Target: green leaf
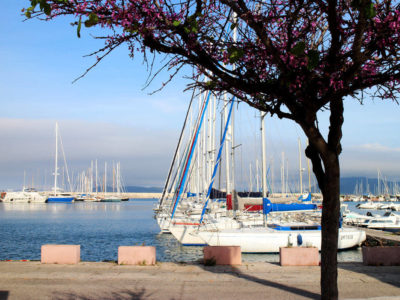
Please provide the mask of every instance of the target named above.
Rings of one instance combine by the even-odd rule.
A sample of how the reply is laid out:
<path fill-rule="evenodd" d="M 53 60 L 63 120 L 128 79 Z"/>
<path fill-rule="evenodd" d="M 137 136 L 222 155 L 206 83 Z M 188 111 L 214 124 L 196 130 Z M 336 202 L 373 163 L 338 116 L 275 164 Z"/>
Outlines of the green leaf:
<path fill-rule="evenodd" d="M 46 1 L 43 5 L 43 10 L 44 12 L 48 17 L 51 13 L 51 7 Z"/>
<path fill-rule="evenodd" d="M 95 13 L 91 13 L 89 16 L 89 19 L 84 22 L 86 28 L 87 27 L 91 27 L 97 24 L 98 22 L 98 17 Z"/>
<path fill-rule="evenodd" d="M 31 18 L 32 12 L 34 9 L 34 7 L 32 6 L 28 8 L 27 7 L 25 14 L 25 15 L 27 18 Z"/>
<path fill-rule="evenodd" d="M 368 1 L 364 2 L 361 0 L 352 0 L 351 5 L 352 8 L 357 10 L 360 11 L 363 9 L 364 9 L 364 11 L 366 18 L 370 19 L 376 16 L 376 12 L 375 5 L 373 1 Z"/>
<path fill-rule="evenodd" d="M 305 42 L 299 42 L 289 51 L 292 53 L 297 56 L 299 56 L 303 54 L 305 49 Z"/>
<path fill-rule="evenodd" d="M 211 89 L 214 89 L 216 87 L 216 83 L 213 81 L 207 81 L 206 84 L 207 87 Z"/>
<path fill-rule="evenodd" d="M 227 51 L 229 55 L 229 59 L 230 63 L 236 63 L 242 56 L 243 58 L 244 53 L 243 49 L 239 49 L 239 48 L 233 46 L 233 47 L 228 48 Z"/>
<path fill-rule="evenodd" d="M 365 10 L 366 16 L 369 20 L 370 19 L 376 16 L 376 10 L 374 5 L 372 2 L 370 3 L 369 4 L 365 6 Z"/>
<path fill-rule="evenodd" d="M 80 36 L 81 24 L 81 18 L 80 16 L 77 28 L 77 34 L 78 38 L 82 37 Z"/>
<path fill-rule="evenodd" d="M 307 55 L 308 59 L 308 63 L 307 68 L 310 70 L 312 70 L 318 65 L 319 61 L 319 52 L 316 50 L 310 50 Z"/>
<path fill-rule="evenodd" d="M 31 0 L 31 5 L 34 9 L 39 2 L 38 1 L 38 0 Z"/>
<path fill-rule="evenodd" d="M 194 18 L 190 21 L 191 31 L 193 33 L 197 33 L 198 31 L 198 24 L 196 19 Z"/>
<path fill-rule="evenodd" d="M 181 22 L 180 20 L 174 20 L 173 22 L 173 26 L 177 27 L 178 26 L 182 23 Z"/>

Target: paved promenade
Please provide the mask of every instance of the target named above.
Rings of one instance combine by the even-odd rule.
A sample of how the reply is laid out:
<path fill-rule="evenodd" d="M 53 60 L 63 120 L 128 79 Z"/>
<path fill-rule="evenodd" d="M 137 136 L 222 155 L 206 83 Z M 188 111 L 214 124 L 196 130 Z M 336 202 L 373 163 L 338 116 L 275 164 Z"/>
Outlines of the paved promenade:
<path fill-rule="evenodd" d="M 0 262 L 0 299 L 162 299 L 242 299 L 319 299 L 319 289 L 320 271 L 319 267 L 281 267 L 277 264 L 267 263 L 246 263 L 238 267 L 221 266 L 207 267 L 202 265 L 192 264 L 159 263 L 155 266 L 136 266 L 118 265 L 111 263 L 82 262 L 77 265 L 45 265 L 38 262 Z M 400 299 L 400 267 L 369 267 L 356 263 L 341 263 L 339 267 L 340 299 Z"/>

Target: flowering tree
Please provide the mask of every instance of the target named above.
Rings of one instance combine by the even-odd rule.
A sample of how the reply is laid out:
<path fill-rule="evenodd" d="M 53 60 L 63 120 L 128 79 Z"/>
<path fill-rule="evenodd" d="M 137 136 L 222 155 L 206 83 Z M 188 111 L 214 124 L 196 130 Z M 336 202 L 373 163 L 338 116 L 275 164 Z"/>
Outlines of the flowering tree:
<path fill-rule="evenodd" d="M 398 2 L 389 0 L 374 1 L 370 0 L 161 0 L 30 0 L 31 6 L 25 10 L 26 16 L 50 20 L 61 15 L 71 15 L 75 17 L 78 37 L 85 27 L 97 26 L 108 29 L 104 47 L 95 52 L 99 61 L 114 49 L 124 43 L 129 45 L 130 55 L 156 53 L 166 54 L 169 58 L 168 65 L 172 77 L 184 64 L 193 66 L 193 80 L 191 85 L 217 93 L 228 92 L 253 107 L 279 117 L 292 120 L 301 126 L 310 143 L 305 152 L 312 162 L 314 172 L 323 195 L 321 291 L 323 299 L 334 299 L 338 297 L 337 280 L 337 248 L 338 244 L 340 175 L 339 158 L 341 147 L 343 116 L 343 101 L 347 95 L 362 102 L 366 95 L 395 101 L 400 87 L 400 14 Z M 317 111 L 330 110 L 330 125 L 328 134 L 324 137 L 318 126 Z M 209 79 L 205 82 L 197 80 L 199 74 L 203 74 Z"/>

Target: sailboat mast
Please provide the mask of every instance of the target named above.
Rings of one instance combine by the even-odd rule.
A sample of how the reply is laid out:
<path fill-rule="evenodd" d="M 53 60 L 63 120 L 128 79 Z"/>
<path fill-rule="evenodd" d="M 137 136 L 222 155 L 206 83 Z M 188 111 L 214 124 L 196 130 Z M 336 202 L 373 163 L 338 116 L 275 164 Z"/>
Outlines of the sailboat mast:
<path fill-rule="evenodd" d="M 281 192 L 283 196 L 284 193 L 284 162 L 283 164 L 284 160 L 284 152 L 282 152 L 281 167 Z"/>
<path fill-rule="evenodd" d="M 107 191 L 107 162 L 105 162 L 105 166 L 104 177 L 104 197 Z"/>
<path fill-rule="evenodd" d="M 301 156 L 301 142 L 299 137 L 298 139 L 299 156 L 299 168 L 300 184 L 300 193 L 302 196 L 303 192 L 302 175 L 302 171 Z"/>
<path fill-rule="evenodd" d="M 95 165 L 95 182 L 96 196 L 98 192 L 98 167 L 97 160 L 96 158 Z"/>
<path fill-rule="evenodd" d="M 261 111 L 260 110 L 261 120 L 261 129 L 260 127 L 261 133 L 262 153 L 262 192 L 263 198 L 266 198 L 267 196 L 267 192 L 266 171 L 266 154 L 265 135 L 265 129 L 264 118 L 266 115 L 266 113 Z"/>
<path fill-rule="evenodd" d="M 257 158 L 256 161 L 256 191 L 258 192 L 260 191 L 259 182 L 259 162 Z"/>
<path fill-rule="evenodd" d="M 231 142 L 231 190 L 234 191 L 235 189 L 235 141 L 234 137 L 235 131 L 235 125 L 234 127 L 235 121 L 235 111 L 234 108 L 232 111 L 231 122 L 230 130 Z M 237 26 L 235 26 L 233 30 L 233 42 L 236 43 L 237 39 Z M 236 12 L 234 12 L 232 18 L 233 16 L 233 24 L 237 24 L 237 16 Z M 234 63 L 232 67 L 233 71 L 236 69 L 236 65 Z M 234 101 L 234 99 L 231 100 Z"/>
<path fill-rule="evenodd" d="M 55 164 L 54 181 L 54 194 L 56 197 L 57 191 L 57 185 L 58 167 L 58 122 L 56 122 L 55 127 L 55 137 L 56 135 L 55 142 Z"/>
<path fill-rule="evenodd" d="M 228 137 L 226 142 L 227 144 L 225 148 L 225 153 L 226 161 L 225 165 L 226 169 L 226 195 L 231 194 L 230 177 L 230 166 L 229 145 L 228 141 L 232 142 L 231 141 L 231 125 L 228 125 Z M 226 125 L 228 114 L 228 102 L 227 95 L 225 92 L 224 97 L 225 106 L 224 109 L 224 122 Z"/>
<path fill-rule="evenodd" d="M 310 164 L 310 159 L 307 159 L 307 163 L 308 175 L 308 181 L 309 189 L 309 193 L 312 193 L 311 188 L 311 179 Z M 307 145 L 308 147 L 308 143 L 307 141 Z"/>

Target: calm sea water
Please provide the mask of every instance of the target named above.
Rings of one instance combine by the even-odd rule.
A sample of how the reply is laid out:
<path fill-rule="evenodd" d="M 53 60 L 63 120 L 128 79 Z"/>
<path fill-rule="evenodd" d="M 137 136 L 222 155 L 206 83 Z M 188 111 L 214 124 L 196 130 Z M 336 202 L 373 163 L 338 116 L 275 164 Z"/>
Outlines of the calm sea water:
<path fill-rule="evenodd" d="M 130 201 L 117 203 L 85 202 L 78 202 L 69 204 L 59 203 L 40 204 L 0 203 L 0 260 L 40 260 L 40 250 L 42 244 L 76 244 L 81 245 L 81 260 L 86 261 L 117 261 L 117 252 L 118 246 L 143 245 L 157 246 L 157 261 L 192 262 L 202 258 L 202 247 L 183 247 L 171 235 L 159 234 L 159 229 L 153 215 L 152 209 L 156 203 L 157 199 L 131 199 Z M 243 261 L 258 261 L 279 262 L 279 256 L 275 254 L 243 254 Z M 338 256 L 339 261 L 362 261 L 360 249 L 340 252 Z M 349 203 L 350 209 L 354 209 L 356 203 Z"/>

